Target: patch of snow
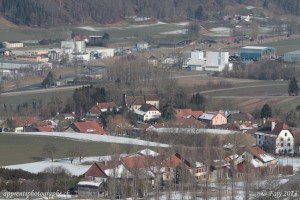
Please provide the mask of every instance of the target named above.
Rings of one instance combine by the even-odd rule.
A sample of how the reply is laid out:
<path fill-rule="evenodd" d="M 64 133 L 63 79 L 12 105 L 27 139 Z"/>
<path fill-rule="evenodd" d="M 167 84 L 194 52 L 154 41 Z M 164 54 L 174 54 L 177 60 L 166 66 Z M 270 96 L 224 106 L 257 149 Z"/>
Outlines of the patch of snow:
<path fill-rule="evenodd" d="M 169 145 L 165 144 L 136 139 L 121 137 L 105 135 L 91 134 L 86 133 L 68 132 L 21 132 L 19 133 L 7 133 L 10 134 L 28 135 L 45 136 L 60 137 L 86 141 L 105 142 L 109 143 L 130 144 L 147 146 L 162 147 L 169 147 Z"/>
<path fill-rule="evenodd" d="M 172 35 L 176 35 L 187 34 L 188 30 L 189 29 L 180 29 L 182 30 L 176 30 L 167 32 L 163 32 L 159 34 Z"/>
<path fill-rule="evenodd" d="M 252 6 L 246 6 L 245 8 L 248 10 L 250 10 L 256 7 Z"/>
<path fill-rule="evenodd" d="M 101 183 L 101 182 L 87 181 L 81 181 L 77 184 L 80 185 L 85 185 L 99 187 Z"/>
<path fill-rule="evenodd" d="M 209 32 L 204 35 L 215 36 L 229 36 L 231 35 L 230 31 L 231 33 L 231 29 L 227 27 L 217 27 L 209 29 Z"/>
<path fill-rule="evenodd" d="M 147 156 L 153 156 L 154 157 L 159 155 L 160 154 L 152 150 L 148 149 L 144 149 L 136 153 L 140 153 Z"/>
<path fill-rule="evenodd" d="M 90 26 L 80 26 L 82 27 L 77 27 L 77 28 L 89 31 L 98 31 L 98 28 L 97 28 Z"/>
<path fill-rule="evenodd" d="M 189 24 L 189 22 L 180 22 L 178 23 L 174 23 L 174 25 L 183 26 L 188 26 Z"/>
<path fill-rule="evenodd" d="M 259 155 L 260 157 L 265 163 L 268 162 L 275 160 L 275 159 L 277 159 L 272 156 L 268 154 L 261 154 Z"/>

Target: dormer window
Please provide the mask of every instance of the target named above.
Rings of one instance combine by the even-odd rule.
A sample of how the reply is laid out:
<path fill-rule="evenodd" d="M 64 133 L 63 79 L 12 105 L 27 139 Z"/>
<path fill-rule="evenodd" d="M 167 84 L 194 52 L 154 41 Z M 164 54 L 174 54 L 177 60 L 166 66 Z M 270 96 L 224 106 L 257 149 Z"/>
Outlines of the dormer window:
<path fill-rule="evenodd" d="M 287 136 L 287 133 L 285 133 L 285 136 Z"/>

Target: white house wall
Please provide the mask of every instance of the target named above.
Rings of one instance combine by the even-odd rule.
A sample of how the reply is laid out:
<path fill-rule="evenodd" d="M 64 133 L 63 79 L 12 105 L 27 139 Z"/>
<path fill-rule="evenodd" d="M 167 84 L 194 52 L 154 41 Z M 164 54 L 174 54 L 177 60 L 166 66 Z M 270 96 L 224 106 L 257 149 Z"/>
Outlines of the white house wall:
<path fill-rule="evenodd" d="M 282 130 L 278 136 L 276 140 L 276 153 L 279 154 L 293 154 L 294 152 L 294 138 L 293 136 L 289 130 Z"/>

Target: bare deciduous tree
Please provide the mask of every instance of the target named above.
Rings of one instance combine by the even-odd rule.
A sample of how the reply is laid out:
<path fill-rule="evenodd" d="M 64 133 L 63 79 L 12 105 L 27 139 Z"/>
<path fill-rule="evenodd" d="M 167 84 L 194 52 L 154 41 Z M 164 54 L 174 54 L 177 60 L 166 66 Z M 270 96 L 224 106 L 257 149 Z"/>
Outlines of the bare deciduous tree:
<path fill-rule="evenodd" d="M 56 152 L 57 154 L 58 149 L 56 145 L 52 143 L 46 143 L 43 147 L 42 151 L 43 155 L 44 155 L 51 159 L 52 163 L 54 160 L 54 156 Z"/>

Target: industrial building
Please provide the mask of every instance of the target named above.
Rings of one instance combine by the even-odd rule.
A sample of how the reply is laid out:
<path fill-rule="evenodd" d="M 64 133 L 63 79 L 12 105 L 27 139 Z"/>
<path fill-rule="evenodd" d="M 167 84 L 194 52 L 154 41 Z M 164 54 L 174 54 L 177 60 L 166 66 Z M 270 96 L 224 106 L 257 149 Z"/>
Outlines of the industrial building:
<path fill-rule="evenodd" d="M 90 54 L 91 55 L 91 59 L 98 59 L 98 58 L 100 59 L 109 57 L 113 57 L 114 55 L 114 51 L 116 51 L 112 48 L 98 47 L 88 47 L 87 49 L 86 47 L 86 52 Z"/>
<path fill-rule="evenodd" d="M 300 50 L 296 50 L 298 51 L 294 51 L 285 53 L 283 58 L 285 62 L 300 62 Z"/>
<path fill-rule="evenodd" d="M 275 58 L 276 56 L 276 49 L 272 47 L 268 47 L 252 46 L 246 46 L 240 48 L 240 56 L 241 60 L 247 61 L 250 60 L 258 60 L 263 58 L 268 59 Z"/>
<path fill-rule="evenodd" d="M 0 60 L 0 78 L 2 81 L 2 77 L 8 77 L 14 74 L 18 74 L 20 70 L 23 70 L 23 72 L 25 68 L 27 70 L 31 69 L 35 71 L 35 70 L 52 69 L 52 63 L 38 62 L 29 61 L 13 60 Z"/>
<path fill-rule="evenodd" d="M 24 43 L 23 45 L 23 42 L 16 41 L 12 41 L 8 42 L 6 41 L 2 43 L 5 48 L 9 49 L 14 48 L 18 48 L 23 47 Z"/>
<path fill-rule="evenodd" d="M 86 51 L 86 46 L 85 41 L 76 41 L 71 40 L 69 41 L 62 41 L 61 44 L 61 52 L 64 56 L 64 54 L 81 53 L 85 53 Z"/>
<path fill-rule="evenodd" d="M 229 69 L 230 68 L 232 67 L 232 63 L 229 62 L 229 52 L 213 51 L 192 51 L 191 53 L 191 57 L 185 62 L 183 68 L 188 70 L 205 71 L 216 71 L 220 72 L 221 71 L 228 65 Z"/>

